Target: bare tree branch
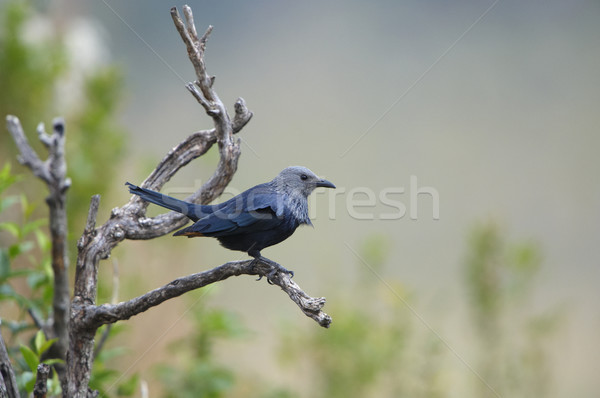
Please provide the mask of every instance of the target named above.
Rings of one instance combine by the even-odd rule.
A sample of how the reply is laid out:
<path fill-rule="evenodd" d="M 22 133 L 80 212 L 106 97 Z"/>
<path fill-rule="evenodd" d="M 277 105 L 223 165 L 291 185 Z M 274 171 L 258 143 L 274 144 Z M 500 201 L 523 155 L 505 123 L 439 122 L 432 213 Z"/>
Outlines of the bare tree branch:
<path fill-rule="evenodd" d="M 43 320 L 37 312 L 32 308 L 28 308 L 27 311 L 30 316 L 32 319 L 36 327 L 43 331 L 44 335 L 46 339 L 50 339 L 53 333 L 51 329 L 45 320 Z"/>
<path fill-rule="evenodd" d="M 73 299 L 71 305 L 71 326 L 69 330 L 70 342 L 68 360 L 68 393 L 70 397 L 87 397 L 89 393 L 87 387 L 93 359 L 94 336 L 97 326 L 86 321 L 89 311 L 96 307 L 98 261 L 109 256 L 113 248 L 125 239 L 150 239 L 164 235 L 184 225 L 189 220 L 181 215 L 173 212 L 151 218 L 145 217 L 147 203 L 136 197 L 132 197 L 129 202 L 122 207 L 113 209 L 110 219 L 100 227 L 94 229 L 96 212 L 91 209 L 87 227 L 78 244 L 79 253 L 77 261 Z M 231 120 L 224 105 L 212 88 L 213 79 L 206 74 L 203 57 L 206 38 L 203 45 L 198 46 L 199 51 L 188 51 L 189 56 L 196 69 L 197 84 L 204 99 L 204 109 L 213 120 L 215 129 L 194 133 L 171 151 L 141 185 L 153 189 L 160 189 L 179 169 L 206 152 L 214 143 L 218 143 L 220 159 L 216 169 L 211 178 L 196 192 L 187 199 L 199 203 L 208 203 L 220 195 L 231 180 L 237 168 L 237 162 L 240 154 L 239 141 L 234 141 L 232 135 L 239 130 L 250 120 L 252 113 L 248 111 L 243 100 L 239 99 L 236 104 L 236 116 Z M 188 29 L 183 28 L 183 21 L 171 11 L 177 28 L 186 43 L 201 42 L 196 36 L 190 9 L 187 14 Z"/>
<path fill-rule="evenodd" d="M 12 136 L 15 143 L 20 152 L 18 159 L 20 163 L 28 167 L 33 173 L 37 177 L 41 179 L 49 185 L 51 182 L 48 167 L 40 159 L 30 145 L 18 118 L 9 114 L 7 117 L 7 127 Z"/>
<path fill-rule="evenodd" d="M 133 299 L 116 304 L 106 304 L 98 306 L 89 306 L 85 312 L 85 317 L 81 319 L 82 324 L 89 328 L 97 328 L 104 324 L 109 324 L 121 320 L 126 320 L 168 300 L 188 292 L 208 285 L 213 283 L 222 281 L 232 276 L 249 275 L 258 275 L 262 277 L 268 277 L 276 267 L 271 262 L 255 260 L 240 261 L 230 262 L 206 271 L 179 278 L 161 287 Z M 322 326 L 327 328 L 331 323 L 331 317 L 321 310 L 325 303 L 325 298 L 313 298 L 309 296 L 284 272 L 278 272 L 271 279 L 272 283 L 278 285 L 300 308 L 305 314 L 315 320 Z"/>
<path fill-rule="evenodd" d="M 162 236 L 185 225 L 189 220 L 179 213 L 171 212 L 154 217 L 146 217 L 147 203 L 135 195 L 125 204 L 112 210 L 109 220 L 100 226 L 95 226 L 101 196 L 96 195 L 92 198 L 85 228 L 77 244 L 78 250 L 73 297 L 70 306 L 68 338 L 62 335 L 67 330 L 65 321 L 56 317 L 69 310 L 68 291 L 64 294 L 61 278 L 60 286 L 55 286 L 55 297 L 58 292 L 62 302 L 55 301 L 53 329 L 61 344 L 68 344 L 66 382 L 62 381 L 64 397 L 87 398 L 96 395 L 88 387 L 94 355 L 94 338 L 99 326 L 127 319 L 184 293 L 235 276 L 245 274 L 266 277 L 269 282 L 280 286 L 305 314 L 324 327 L 329 327 L 332 319 L 321 310 L 325 303 L 325 298 L 311 298 L 277 264 L 267 259 L 230 262 L 207 271 L 179 278 L 166 285 L 126 302 L 96 305 L 98 270 L 100 260 L 108 258 L 115 247 L 125 239 L 151 239 Z M 184 5 L 185 24 L 175 7 L 170 10 L 176 28 L 184 42 L 197 79 L 185 86 L 213 120 L 214 128 L 195 132 L 170 151 L 141 185 L 158 191 L 181 168 L 204 154 L 216 143 L 219 150 L 219 161 L 212 176 L 186 200 L 196 203 L 209 203 L 220 195 L 234 176 L 240 154 L 240 142 L 232 137 L 245 126 L 253 115 L 240 97 L 235 104 L 235 114 L 232 120 L 213 87 L 216 78 L 207 74 L 204 58 L 206 44 L 213 27 L 208 28 L 202 36 L 198 37 L 191 9 Z M 49 149 L 50 157 L 43 163 L 29 145 L 17 118 L 9 116 L 6 121 L 21 153 L 21 161 L 48 185 L 53 251 L 53 266 L 60 279 L 67 268 L 65 242 L 66 231 L 53 226 L 53 218 L 61 222 L 62 227 L 66 229 L 66 216 L 64 212 L 64 195 L 71 182 L 65 177 L 66 167 L 64 159 L 64 122 L 55 120 L 53 135 L 46 134 L 42 125 L 38 129 L 39 140 Z M 64 306 L 64 296 L 68 300 Z"/>
<path fill-rule="evenodd" d="M 46 201 L 49 208 L 49 222 L 52 245 L 51 249 L 52 265 L 54 276 L 54 289 L 52 318 L 47 322 L 41 323 L 49 325 L 52 332 L 50 338 L 58 338 L 49 351 L 49 356 L 54 358 L 65 359 L 68 345 L 68 329 L 70 297 L 68 266 L 67 235 L 66 193 L 72 182 L 66 176 L 66 164 L 64 148 L 65 142 L 65 128 L 63 118 L 56 118 L 53 122 L 53 133 L 50 135 L 45 132 L 43 124 L 39 125 L 37 130 L 39 139 L 49 151 L 49 155 L 46 161 L 42 162 L 39 157 L 31 147 L 17 117 L 9 115 L 7 119 L 7 126 L 20 152 L 19 162 L 30 168 L 33 174 L 45 182 L 49 191 Z M 65 379 L 64 366 L 57 364 L 56 368 L 63 383 Z M 43 331 L 48 334 L 48 327 Z"/>
<path fill-rule="evenodd" d="M 4 340 L 0 332 L 0 393 L 9 398 L 19 398 L 19 395 L 16 378 L 13 369 L 5 344 Z"/>
<path fill-rule="evenodd" d="M 43 364 L 39 364 L 37 368 L 36 381 L 34 388 L 33 393 L 34 398 L 46 398 L 47 394 L 47 381 L 50 371 L 50 366 L 46 364 L 42 363 Z"/>

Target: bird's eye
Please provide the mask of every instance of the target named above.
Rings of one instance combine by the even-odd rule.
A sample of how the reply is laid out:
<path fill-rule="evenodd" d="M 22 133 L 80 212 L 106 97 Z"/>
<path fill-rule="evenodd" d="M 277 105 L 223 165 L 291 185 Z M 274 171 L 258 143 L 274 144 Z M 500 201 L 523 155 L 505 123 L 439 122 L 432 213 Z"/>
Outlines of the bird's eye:
<path fill-rule="evenodd" d="M 307 180 L 308 178 L 309 177 L 305 174 L 301 174 L 300 178 L 303 180 Z"/>

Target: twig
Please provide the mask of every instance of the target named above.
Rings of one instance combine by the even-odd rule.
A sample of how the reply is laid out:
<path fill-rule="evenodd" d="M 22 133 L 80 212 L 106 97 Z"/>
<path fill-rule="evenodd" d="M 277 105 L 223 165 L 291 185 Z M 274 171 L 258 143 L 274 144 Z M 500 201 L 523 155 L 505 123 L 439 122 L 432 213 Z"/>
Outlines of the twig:
<path fill-rule="evenodd" d="M 33 394 L 34 398 L 46 398 L 47 394 L 47 381 L 50 371 L 50 366 L 46 364 L 42 363 L 37 366 L 36 382 L 34 387 Z"/>
<path fill-rule="evenodd" d="M 7 398 L 19 398 L 18 388 L 16 379 L 10 359 L 1 332 L 0 333 L 0 379 L 1 377 L 0 383 L 3 394 L 5 391 Z"/>
<path fill-rule="evenodd" d="M 62 277 L 61 270 L 66 276 L 67 264 L 65 244 L 66 229 L 66 216 L 64 212 L 65 193 L 71 183 L 66 177 L 66 164 L 64 160 L 64 122 L 55 120 L 53 135 L 46 134 L 42 124 L 38 128 L 38 137 L 51 154 L 43 163 L 29 145 L 17 118 L 9 115 L 7 123 L 21 153 L 20 160 L 48 185 L 50 194 L 47 200 L 50 210 L 53 251 L 53 267 L 56 272 L 54 314 L 59 316 L 53 323 L 55 335 L 59 337 L 59 343 L 68 345 L 66 384 L 62 379 L 64 396 L 85 398 L 96 395 L 88 387 L 94 355 L 94 337 L 99 326 L 127 319 L 163 302 L 192 290 L 235 276 L 245 274 L 265 277 L 285 291 L 304 313 L 324 327 L 329 327 L 332 318 L 322 311 L 326 299 L 310 297 L 285 273 L 279 271 L 269 262 L 251 260 L 226 263 L 211 270 L 177 279 L 166 285 L 126 302 L 96 305 L 98 268 L 100 260 L 108 258 L 113 248 L 125 239 L 152 239 L 166 234 L 189 222 L 183 215 L 173 212 L 150 218 L 146 217 L 147 203 L 134 196 L 122 207 L 113 209 L 109 220 L 97 228 L 96 221 L 100 198 L 97 194 L 92 199 L 85 229 L 78 243 L 78 253 L 68 338 L 63 336 L 67 326 L 63 316 L 70 308 L 64 305 L 64 286 L 68 287 Z M 158 190 L 181 168 L 205 153 L 217 142 L 219 150 L 219 162 L 211 178 L 186 200 L 196 203 L 209 203 L 221 194 L 235 173 L 240 152 L 239 140 L 234 140 L 233 135 L 241 130 L 252 116 L 241 97 L 236 101 L 234 119 L 230 118 L 226 108 L 213 88 L 215 77 L 207 74 L 204 55 L 212 26 L 199 38 L 195 27 L 191 8 L 184 6 L 185 24 L 174 7 L 171 12 L 175 26 L 185 44 L 196 73 L 196 80 L 186 86 L 212 119 L 215 128 L 194 133 L 167 154 L 142 184 L 143 187 Z M 12 376 L 11 381 L 5 384 L 17 387 L 3 342 L 0 352 L 0 365 L 4 382 Z M 44 374 L 38 374 L 38 382 L 44 378 Z M 100 349 L 106 338 L 101 338 Z M 45 393 L 40 385 L 39 394 Z"/>
<path fill-rule="evenodd" d="M 52 332 L 48 328 L 48 326 L 44 320 L 37 314 L 33 308 L 28 308 L 27 311 L 28 313 L 32 319 L 35 325 L 38 329 L 42 330 L 46 338 L 46 339 L 50 339 L 51 337 L 50 338 Z"/>
<path fill-rule="evenodd" d="M 126 320 L 168 300 L 188 292 L 226 279 L 232 276 L 237 276 L 245 274 L 266 277 L 273 271 L 273 267 L 270 263 L 256 260 L 246 260 L 227 263 L 209 270 L 176 279 L 168 284 L 125 302 L 86 307 L 85 317 L 80 320 L 88 328 L 97 328 L 104 324 L 109 324 L 121 320 Z M 284 272 L 276 272 L 276 276 L 271 279 L 273 284 L 278 285 L 299 307 L 307 316 L 312 318 L 320 325 L 326 328 L 331 324 L 331 317 L 321 310 L 325 303 L 325 298 L 313 298 L 309 296 Z"/>
<path fill-rule="evenodd" d="M 48 184 L 51 182 L 48 168 L 46 166 L 40 159 L 30 145 L 18 118 L 9 114 L 6 119 L 7 121 L 7 127 L 12 136 L 15 143 L 20 152 L 18 159 L 20 163 L 28 167 L 33 173 L 37 177 L 41 179 Z"/>
<path fill-rule="evenodd" d="M 18 118 L 10 115 L 7 118 L 7 127 L 13 138 L 20 152 L 19 161 L 30 169 L 33 174 L 45 182 L 49 191 L 46 201 L 49 208 L 49 222 L 50 226 L 52 267 L 54 275 L 53 315 L 51 321 L 41 323 L 51 326 L 43 331 L 47 334 L 49 328 L 52 333 L 48 337 L 57 339 L 48 352 L 50 357 L 65 360 L 68 344 L 68 329 L 70 302 L 67 239 L 66 192 L 72 183 L 66 176 L 66 164 L 64 148 L 65 142 L 65 127 L 63 118 L 56 118 L 53 122 L 53 131 L 51 135 L 45 133 L 43 123 L 37 127 L 38 137 L 49 152 L 47 160 L 42 162 L 30 145 Z M 63 366 L 58 364 L 55 366 L 62 382 L 66 380 Z"/>
<path fill-rule="evenodd" d="M 93 358 L 95 332 L 100 324 L 89 322 L 88 310 L 96 308 L 97 278 L 99 261 L 108 257 L 115 246 L 125 239 L 150 239 L 162 236 L 190 221 L 180 214 L 172 212 L 151 218 L 145 217 L 147 203 L 136 197 L 132 197 L 128 203 L 121 207 L 113 209 L 110 219 L 99 227 L 95 227 L 95 210 L 91 209 L 87 226 L 78 244 L 79 250 L 76 267 L 74 293 L 71 305 L 71 325 L 69 329 L 70 341 L 68 367 L 68 385 L 66 389 L 70 397 L 88 397 L 87 385 L 89 380 Z M 231 180 L 237 168 L 237 163 L 240 153 L 239 142 L 233 140 L 232 135 L 239 130 L 250 120 L 252 113 L 248 111 L 243 100 L 239 99 L 236 104 L 236 114 L 233 120 L 230 119 L 225 107 L 212 88 L 213 79 L 206 74 L 203 57 L 204 46 L 200 45 L 197 50 L 187 51 L 194 66 L 202 65 L 201 69 L 196 68 L 198 85 L 207 105 L 205 109 L 214 122 L 214 129 L 202 131 L 193 134 L 168 153 L 141 185 L 148 188 L 158 190 L 182 167 L 203 154 L 216 142 L 219 147 L 220 160 L 211 178 L 196 192 L 186 199 L 197 203 L 208 203 L 220 195 Z M 188 28 L 180 30 L 178 23 L 183 26 L 181 19 L 174 16 L 174 20 L 185 42 L 198 41 L 190 11 L 186 11 Z"/>
<path fill-rule="evenodd" d="M 100 200 L 100 195 L 93 195 L 91 199 L 89 211 L 88 212 L 88 216 L 86 222 L 84 233 L 92 233 L 95 228 L 97 216 L 99 208 Z"/>

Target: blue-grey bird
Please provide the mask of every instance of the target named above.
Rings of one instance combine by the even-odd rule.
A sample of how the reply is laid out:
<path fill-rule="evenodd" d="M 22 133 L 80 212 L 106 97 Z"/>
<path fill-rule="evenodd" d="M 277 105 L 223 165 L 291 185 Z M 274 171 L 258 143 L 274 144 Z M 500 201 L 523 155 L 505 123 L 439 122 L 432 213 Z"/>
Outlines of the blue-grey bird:
<path fill-rule="evenodd" d="M 214 205 L 201 205 L 184 201 L 147 189 L 139 187 L 127 182 L 130 193 L 140 196 L 144 200 L 183 214 L 195 223 L 174 233 L 175 236 L 195 237 L 200 236 L 216 237 L 225 248 L 246 252 L 253 257 L 275 263 L 261 256 L 261 250 L 281 242 L 291 236 L 298 226 L 302 224 L 312 225 L 309 218 L 307 198 L 316 187 L 336 188 L 334 184 L 318 177 L 306 167 L 294 166 L 282 170 L 272 181 L 255 186 L 222 203 Z M 277 264 L 281 270 L 291 273 Z"/>

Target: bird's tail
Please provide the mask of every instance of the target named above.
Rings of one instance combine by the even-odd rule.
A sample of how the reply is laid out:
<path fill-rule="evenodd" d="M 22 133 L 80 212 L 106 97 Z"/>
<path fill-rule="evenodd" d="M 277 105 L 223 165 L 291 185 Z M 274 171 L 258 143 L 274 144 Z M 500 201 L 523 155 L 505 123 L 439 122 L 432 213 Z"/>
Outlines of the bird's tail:
<path fill-rule="evenodd" d="M 140 197 L 144 200 L 185 215 L 194 221 L 197 221 L 205 215 L 211 213 L 210 206 L 199 205 L 181 200 L 175 198 L 158 192 L 137 186 L 126 181 L 130 193 L 134 194 Z"/>

